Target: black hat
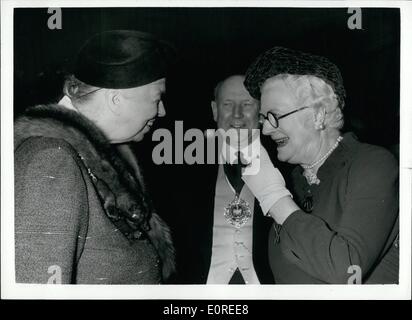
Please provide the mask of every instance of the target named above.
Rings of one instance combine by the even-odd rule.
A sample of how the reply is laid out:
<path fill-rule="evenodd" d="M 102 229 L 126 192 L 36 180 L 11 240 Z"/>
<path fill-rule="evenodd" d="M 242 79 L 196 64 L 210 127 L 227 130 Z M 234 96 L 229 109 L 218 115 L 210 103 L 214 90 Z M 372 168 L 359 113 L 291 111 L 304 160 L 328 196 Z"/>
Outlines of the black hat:
<path fill-rule="evenodd" d="M 88 40 L 78 53 L 74 68 L 74 74 L 76 78 L 87 84 L 94 86 L 103 88 L 122 89 L 141 86 L 155 81 L 164 77 L 170 64 L 175 58 L 175 49 L 167 42 L 157 39 L 153 35 L 139 31 L 129 30 L 114 30 L 101 33 L 94 36 Z"/>
<path fill-rule="evenodd" d="M 280 74 L 303 75 L 312 75 L 322 79 L 331 86 L 337 96 L 340 108 L 344 108 L 344 99 L 346 95 L 341 74 L 337 66 L 328 60 L 327 58 L 282 47 L 275 47 L 260 55 L 247 70 L 244 83 L 251 96 L 259 100 L 261 94 L 260 90 L 262 85 L 267 79 Z"/>

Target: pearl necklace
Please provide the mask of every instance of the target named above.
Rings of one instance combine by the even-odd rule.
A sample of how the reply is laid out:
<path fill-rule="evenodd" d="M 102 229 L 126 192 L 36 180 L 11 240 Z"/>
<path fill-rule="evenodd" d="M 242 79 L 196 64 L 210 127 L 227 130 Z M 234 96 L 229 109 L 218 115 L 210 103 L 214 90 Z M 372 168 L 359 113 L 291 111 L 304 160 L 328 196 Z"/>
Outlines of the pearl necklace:
<path fill-rule="evenodd" d="M 340 135 L 334 145 L 330 148 L 328 152 L 327 152 L 319 159 L 313 163 L 309 165 L 301 165 L 304 170 L 303 175 L 307 180 L 308 184 L 315 184 L 319 185 L 320 181 L 317 176 L 313 171 L 312 169 L 315 167 L 327 158 L 338 146 L 343 137 L 341 136 Z"/>

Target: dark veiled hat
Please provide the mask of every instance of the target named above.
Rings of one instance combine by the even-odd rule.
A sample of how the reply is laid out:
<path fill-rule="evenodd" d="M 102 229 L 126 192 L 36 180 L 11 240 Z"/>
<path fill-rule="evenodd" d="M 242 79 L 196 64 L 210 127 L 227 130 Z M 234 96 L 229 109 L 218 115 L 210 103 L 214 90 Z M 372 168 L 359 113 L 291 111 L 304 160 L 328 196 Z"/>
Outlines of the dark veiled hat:
<path fill-rule="evenodd" d="M 341 109 L 344 107 L 345 91 L 341 74 L 337 66 L 327 59 L 327 58 L 303 52 L 282 47 L 275 47 L 260 55 L 251 65 L 246 72 L 246 77 L 244 83 L 251 96 L 260 100 L 261 91 L 261 87 L 267 79 L 280 74 L 303 75 L 312 75 L 322 79 L 331 86 L 335 93 L 339 102 L 339 106 Z"/>
<path fill-rule="evenodd" d="M 97 34 L 88 40 L 80 50 L 78 54 L 74 67 L 74 73 L 75 77 L 85 83 L 96 87 L 118 89 L 132 88 L 148 84 L 165 77 L 169 66 L 174 62 L 176 55 L 176 51 L 172 45 L 153 36 L 153 35 L 143 32 L 131 30 L 112 30 Z"/>

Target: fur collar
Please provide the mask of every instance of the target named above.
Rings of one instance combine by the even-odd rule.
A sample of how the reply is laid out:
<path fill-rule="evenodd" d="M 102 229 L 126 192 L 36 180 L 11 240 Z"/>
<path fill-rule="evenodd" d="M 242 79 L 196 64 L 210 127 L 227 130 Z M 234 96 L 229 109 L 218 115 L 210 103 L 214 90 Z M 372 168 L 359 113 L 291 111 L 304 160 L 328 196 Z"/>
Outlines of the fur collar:
<path fill-rule="evenodd" d="M 89 120 L 77 112 L 58 105 L 41 105 L 27 109 L 25 113 L 16 119 L 14 126 L 14 145 L 16 150 L 24 140 L 31 137 L 40 136 L 62 139 L 69 143 L 77 152 L 87 169 L 102 203 L 103 208 L 110 219 L 129 239 L 138 238 L 146 234 L 156 248 L 163 264 L 163 278 L 165 279 L 175 272 L 175 254 L 170 231 L 165 222 L 156 214 L 152 203 L 147 194 L 140 169 L 135 157 L 128 157 L 132 154 L 126 145 L 118 146 L 110 144 L 102 132 Z"/>

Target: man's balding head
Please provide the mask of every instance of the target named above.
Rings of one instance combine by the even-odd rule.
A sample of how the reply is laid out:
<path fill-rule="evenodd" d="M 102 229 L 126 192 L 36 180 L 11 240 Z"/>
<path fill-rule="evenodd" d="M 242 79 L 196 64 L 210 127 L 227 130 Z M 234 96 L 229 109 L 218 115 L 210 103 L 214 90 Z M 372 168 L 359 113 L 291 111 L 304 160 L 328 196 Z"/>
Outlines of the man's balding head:
<path fill-rule="evenodd" d="M 245 78 L 244 75 L 232 75 L 218 83 L 215 88 L 214 93 L 215 97 L 211 104 L 214 118 L 217 124 L 217 127 L 226 130 L 233 128 L 242 128 L 247 129 L 258 128 L 259 104 L 257 100 L 250 96 L 243 83 Z"/>

